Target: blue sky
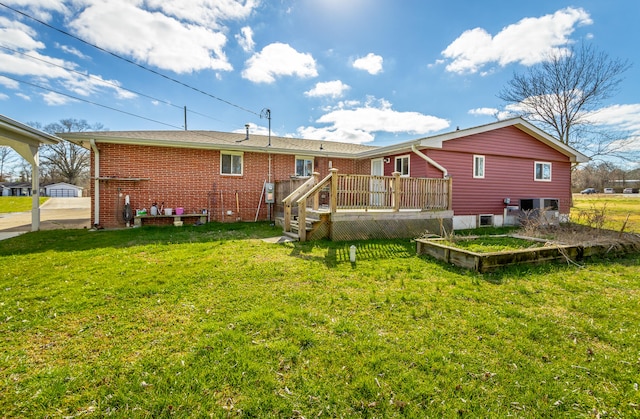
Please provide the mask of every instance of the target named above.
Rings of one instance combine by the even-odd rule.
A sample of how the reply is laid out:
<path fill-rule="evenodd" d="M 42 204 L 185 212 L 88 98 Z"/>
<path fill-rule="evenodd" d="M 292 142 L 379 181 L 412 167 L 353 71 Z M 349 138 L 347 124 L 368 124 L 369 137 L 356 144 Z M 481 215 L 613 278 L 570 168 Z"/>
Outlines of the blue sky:
<path fill-rule="evenodd" d="M 266 133 L 268 124 L 262 110 L 270 108 L 272 135 L 344 141 L 370 145 L 384 145 L 495 121 L 495 113 L 505 106 L 496 96 L 513 74 L 542 61 L 549 52 L 585 42 L 632 64 L 619 91 L 594 118 L 594 124 L 612 125 L 640 137 L 640 29 L 636 19 L 640 16 L 640 1 L 547 1 L 313 0 L 0 0 L 0 113 L 23 122 L 51 123 L 67 117 L 102 123 L 109 130 L 159 130 L 183 128 L 185 105 L 189 130 L 244 131 L 247 122 L 254 133 Z M 59 31 L 68 33 L 113 54 L 97 49 Z"/>

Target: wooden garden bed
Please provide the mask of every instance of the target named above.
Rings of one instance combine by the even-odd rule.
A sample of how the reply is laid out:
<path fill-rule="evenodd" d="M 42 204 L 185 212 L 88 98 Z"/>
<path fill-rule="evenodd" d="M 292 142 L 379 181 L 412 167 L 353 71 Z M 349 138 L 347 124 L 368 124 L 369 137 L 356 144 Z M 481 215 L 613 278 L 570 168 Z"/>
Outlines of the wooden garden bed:
<path fill-rule="evenodd" d="M 516 264 L 537 263 L 556 260 L 580 261 L 588 257 L 609 254 L 621 254 L 638 251 L 638 243 L 621 240 L 615 243 L 560 244 L 560 243 L 546 242 L 543 246 L 533 247 L 534 243 L 542 241 L 540 239 L 518 236 L 511 236 L 517 238 L 531 241 L 532 247 L 524 249 L 519 249 L 482 253 L 468 250 L 451 244 L 445 238 L 424 238 L 416 239 L 418 255 L 429 255 L 435 258 L 457 266 L 481 272 L 488 272 L 507 266 Z M 468 238 L 467 241 L 475 238 Z"/>

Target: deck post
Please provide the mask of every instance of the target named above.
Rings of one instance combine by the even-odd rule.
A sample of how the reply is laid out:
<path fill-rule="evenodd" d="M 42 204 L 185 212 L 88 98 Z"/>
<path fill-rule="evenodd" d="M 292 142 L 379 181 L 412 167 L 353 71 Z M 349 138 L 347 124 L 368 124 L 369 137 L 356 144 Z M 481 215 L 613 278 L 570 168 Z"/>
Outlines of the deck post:
<path fill-rule="evenodd" d="M 452 191 L 452 181 L 453 181 L 452 177 L 449 176 L 448 179 L 448 210 L 452 210 L 453 208 L 452 201 L 453 196 Z"/>
<path fill-rule="evenodd" d="M 400 207 L 400 197 L 401 193 L 400 178 L 401 173 L 396 171 L 395 170 L 392 174 L 393 178 L 394 177 L 393 181 L 392 194 L 392 203 L 394 212 L 398 212 Z"/>
<path fill-rule="evenodd" d="M 298 205 L 298 231 L 299 241 L 302 242 L 306 241 L 306 202 L 303 202 L 303 205 Z"/>
<path fill-rule="evenodd" d="M 331 181 L 330 204 L 330 211 L 333 215 L 337 210 L 337 198 L 338 182 L 338 178 L 337 173 L 339 169 L 333 168 L 329 170 L 331 175 Z"/>
<path fill-rule="evenodd" d="M 284 224 L 283 229 L 286 233 L 291 231 L 291 216 L 292 206 L 290 201 L 286 201 L 288 202 L 285 202 L 284 211 Z"/>
<path fill-rule="evenodd" d="M 312 206 L 313 210 L 318 210 L 319 206 L 319 193 L 315 193 L 313 196 L 313 201 Z M 320 173 L 317 172 L 313 172 L 314 181 L 314 185 L 317 185 L 319 181 Z"/>

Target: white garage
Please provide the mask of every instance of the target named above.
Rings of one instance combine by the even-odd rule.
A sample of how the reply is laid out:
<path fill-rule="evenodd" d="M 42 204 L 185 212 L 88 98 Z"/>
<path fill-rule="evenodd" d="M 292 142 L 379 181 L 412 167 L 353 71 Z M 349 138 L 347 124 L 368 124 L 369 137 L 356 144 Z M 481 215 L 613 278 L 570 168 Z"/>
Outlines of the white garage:
<path fill-rule="evenodd" d="M 44 190 L 44 195 L 50 197 L 82 197 L 83 188 L 75 185 L 63 182 L 49 184 L 43 186 Z"/>

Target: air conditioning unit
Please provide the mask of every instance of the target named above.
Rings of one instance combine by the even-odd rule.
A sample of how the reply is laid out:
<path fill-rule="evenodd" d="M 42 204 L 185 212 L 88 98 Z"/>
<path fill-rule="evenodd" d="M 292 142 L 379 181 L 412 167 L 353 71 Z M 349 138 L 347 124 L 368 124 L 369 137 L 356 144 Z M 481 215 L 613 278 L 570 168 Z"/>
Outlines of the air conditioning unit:
<path fill-rule="evenodd" d="M 559 224 L 560 215 L 559 212 L 559 199 L 555 198 L 528 198 L 526 199 L 520 199 L 520 218 L 521 222 L 535 219 L 538 222 L 549 225 L 555 225 Z"/>

